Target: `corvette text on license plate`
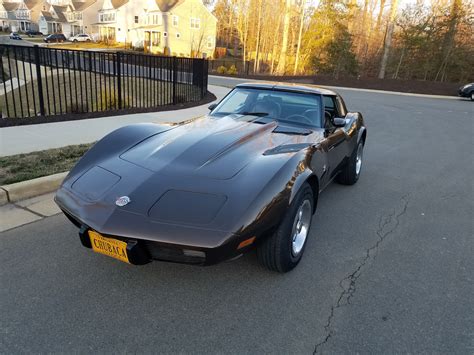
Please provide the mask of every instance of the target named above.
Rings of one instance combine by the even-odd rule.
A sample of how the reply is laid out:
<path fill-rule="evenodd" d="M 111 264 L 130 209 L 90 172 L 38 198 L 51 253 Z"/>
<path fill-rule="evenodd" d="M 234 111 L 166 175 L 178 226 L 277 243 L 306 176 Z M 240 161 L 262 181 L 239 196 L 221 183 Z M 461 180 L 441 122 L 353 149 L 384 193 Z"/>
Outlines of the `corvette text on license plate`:
<path fill-rule="evenodd" d="M 105 237 L 95 231 L 89 230 L 88 232 L 91 242 L 92 248 L 95 252 L 103 254 L 117 259 L 124 262 L 129 263 L 129 261 L 126 250 L 127 243 L 119 240 Z"/>

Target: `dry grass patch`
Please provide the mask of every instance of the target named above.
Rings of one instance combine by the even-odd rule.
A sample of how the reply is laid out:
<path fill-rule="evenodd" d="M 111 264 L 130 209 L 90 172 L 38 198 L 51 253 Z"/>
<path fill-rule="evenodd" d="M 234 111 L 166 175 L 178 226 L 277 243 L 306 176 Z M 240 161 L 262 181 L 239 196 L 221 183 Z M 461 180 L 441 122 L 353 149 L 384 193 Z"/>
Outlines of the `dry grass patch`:
<path fill-rule="evenodd" d="M 63 172 L 70 170 L 73 166 L 94 143 L 88 144 L 73 145 L 60 148 L 46 150 L 24 154 L 20 154 L 6 157 L 0 157 L 0 185 L 9 184 Z"/>

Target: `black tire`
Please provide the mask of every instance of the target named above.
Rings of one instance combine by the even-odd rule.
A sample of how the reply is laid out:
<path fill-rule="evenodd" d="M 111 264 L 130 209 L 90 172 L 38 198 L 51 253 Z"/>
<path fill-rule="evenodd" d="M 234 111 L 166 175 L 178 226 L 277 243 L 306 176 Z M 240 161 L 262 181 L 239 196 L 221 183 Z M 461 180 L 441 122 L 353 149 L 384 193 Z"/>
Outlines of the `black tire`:
<path fill-rule="evenodd" d="M 472 91 L 470 97 L 471 101 L 474 101 L 474 91 Z"/>
<path fill-rule="evenodd" d="M 351 185 L 355 184 L 358 180 L 360 175 L 362 162 L 364 143 L 362 139 L 355 148 L 349 160 L 345 166 L 336 178 L 337 182 L 344 185 Z M 360 148 L 360 165 L 358 168 L 358 154 Z"/>
<path fill-rule="evenodd" d="M 261 264 L 270 270 L 282 273 L 292 270 L 300 261 L 304 251 L 311 226 L 311 222 L 314 206 L 314 202 L 313 191 L 310 185 L 306 182 L 302 186 L 289 207 L 284 217 L 276 231 L 262 242 L 257 248 L 257 256 Z M 296 221 L 297 214 L 301 208 L 307 208 L 309 203 L 311 210 L 310 209 L 309 225 L 306 229 L 306 236 L 299 251 L 295 255 L 293 247 L 293 232 Z"/>

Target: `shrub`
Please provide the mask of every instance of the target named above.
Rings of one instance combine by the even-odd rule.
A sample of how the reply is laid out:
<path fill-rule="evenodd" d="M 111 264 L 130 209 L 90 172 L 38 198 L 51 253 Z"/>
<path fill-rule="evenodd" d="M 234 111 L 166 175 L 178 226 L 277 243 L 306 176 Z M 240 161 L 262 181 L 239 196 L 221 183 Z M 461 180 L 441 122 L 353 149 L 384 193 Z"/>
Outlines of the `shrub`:
<path fill-rule="evenodd" d="M 77 102 L 72 102 L 68 104 L 67 103 L 66 112 L 69 113 L 83 113 L 85 110 L 86 112 L 86 106 L 81 104 Z"/>
<path fill-rule="evenodd" d="M 237 75 L 238 73 L 238 71 L 235 65 L 233 65 L 227 70 L 227 74 L 232 75 Z"/>
<path fill-rule="evenodd" d="M 98 102 L 93 105 L 94 111 L 105 110 L 111 110 L 118 109 L 118 97 L 114 91 L 110 91 L 103 89 L 100 93 L 98 98 Z M 129 108 L 129 101 L 127 96 L 122 97 L 122 108 Z"/>
<path fill-rule="evenodd" d="M 227 72 L 227 70 L 225 66 L 219 66 L 217 69 L 217 73 L 222 74 L 226 74 Z"/>

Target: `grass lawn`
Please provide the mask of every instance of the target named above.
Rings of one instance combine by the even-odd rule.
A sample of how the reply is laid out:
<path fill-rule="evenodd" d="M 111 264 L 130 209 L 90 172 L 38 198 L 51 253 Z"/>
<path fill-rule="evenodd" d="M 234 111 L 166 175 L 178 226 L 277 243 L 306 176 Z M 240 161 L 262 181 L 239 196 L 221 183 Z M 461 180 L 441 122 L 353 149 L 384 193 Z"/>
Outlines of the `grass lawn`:
<path fill-rule="evenodd" d="M 29 37 L 25 35 L 23 35 L 22 38 L 26 41 L 31 42 L 36 44 L 39 43 L 44 43 L 43 38 L 44 37 Z"/>
<path fill-rule="evenodd" d="M 81 156 L 91 147 L 93 143 L 89 144 L 73 145 L 66 147 L 41 151 L 25 154 L 21 154 L 5 157 L 0 157 L 0 185 L 9 184 L 32 179 L 62 172 L 69 171 Z"/>
<path fill-rule="evenodd" d="M 111 44 L 92 42 L 63 42 L 65 43 L 51 44 L 45 45 L 51 48 L 66 49 L 86 50 L 103 49 L 113 49 L 120 50 L 125 49 L 124 44 L 120 43 Z"/>
<path fill-rule="evenodd" d="M 99 42 L 74 42 L 52 43 L 48 44 L 43 41 L 44 36 L 40 36 L 28 37 L 27 35 L 21 34 L 23 39 L 26 41 L 31 42 L 35 44 L 44 44 L 44 46 L 54 48 L 71 49 L 75 49 L 79 50 L 84 49 L 116 49 L 118 50 L 125 49 L 125 45 L 121 43 L 107 44 L 102 42 L 98 43 Z"/>

